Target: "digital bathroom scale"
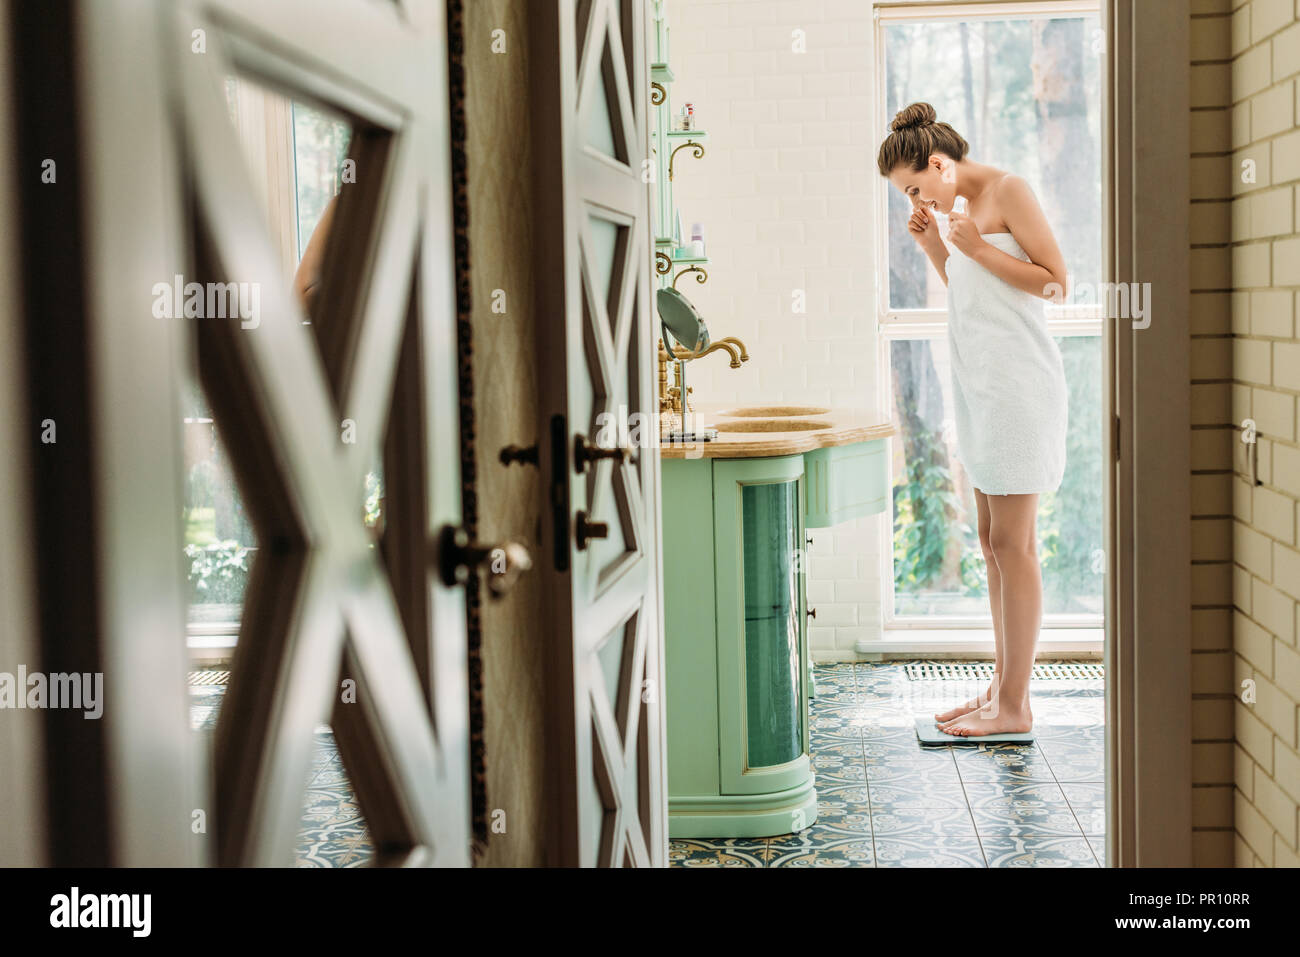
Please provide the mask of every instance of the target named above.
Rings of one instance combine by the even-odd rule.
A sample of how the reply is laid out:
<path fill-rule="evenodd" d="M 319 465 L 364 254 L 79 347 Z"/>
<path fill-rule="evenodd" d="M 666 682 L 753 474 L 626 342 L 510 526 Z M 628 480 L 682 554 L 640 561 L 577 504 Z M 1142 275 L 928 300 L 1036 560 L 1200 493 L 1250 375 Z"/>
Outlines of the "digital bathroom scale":
<path fill-rule="evenodd" d="M 915 717 L 915 725 L 918 738 L 921 746 L 958 745 L 967 745 L 1008 743 L 1029 744 L 1034 740 L 1033 732 L 1017 733 L 1006 733 L 964 737 L 946 734 L 937 725 L 932 715 Z"/>

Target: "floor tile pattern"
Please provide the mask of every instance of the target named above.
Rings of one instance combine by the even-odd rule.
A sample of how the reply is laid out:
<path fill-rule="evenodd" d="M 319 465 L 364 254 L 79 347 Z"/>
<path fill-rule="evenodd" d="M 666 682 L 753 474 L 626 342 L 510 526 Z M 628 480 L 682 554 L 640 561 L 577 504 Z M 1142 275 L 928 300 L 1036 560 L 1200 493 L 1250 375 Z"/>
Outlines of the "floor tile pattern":
<path fill-rule="evenodd" d="M 984 689 L 970 681 L 908 680 L 905 662 L 832 664 L 814 667 L 818 693 L 811 703 L 810 735 L 819 806 L 817 822 L 801 833 L 757 839 L 670 841 L 670 865 L 688 867 L 1097 867 L 1104 864 L 1104 681 L 1095 678 L 1034 681 L 1031 691 L 1037 740 L 1031 745 L 964 744 L 921 748 L 913 728 L 913 716 L 945 710 Z"/>
<path fill-rule="evenodd" d="M 1096 867 L 1104 864 L 1103 681 L 1095 679 L 1040 681 L 1031 688 L 1037 738 L 1032 745 L 957 745 L 921 748 L 913 728 L 913 716 L 943 710 L 983 690 L 969 681 L 908 680 L 904 662 L 823 664 L 814 668 L 818 693 L 811 703 L 810 739 L 819 802 L 818 822 L 800 833 L 756 839 L 671 840 L 669 865 L 687 867 Z M 368 864 L 374 851 L 328 727 L 320 727 L 306 789 L 296 863 L 305 867 L 353 867 Z M 214 727 L 224 687 L 217 685 L 190 686 L 192 728 L 208 736 Z"/>

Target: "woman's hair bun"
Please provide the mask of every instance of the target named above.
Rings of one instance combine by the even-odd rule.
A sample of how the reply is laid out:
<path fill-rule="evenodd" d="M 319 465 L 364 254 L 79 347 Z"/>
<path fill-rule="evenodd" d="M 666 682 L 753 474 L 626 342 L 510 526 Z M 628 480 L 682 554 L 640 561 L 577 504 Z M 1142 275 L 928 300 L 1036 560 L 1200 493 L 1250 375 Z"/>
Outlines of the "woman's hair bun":
<path fill-rule="evenodd" d="M 966 157 L 970 145 L 947 123 L 938 121 L 935 108 L 927 102 L 915 102 L 898 112 L 891 123 L 891 131 L 881 144 L 878 155 L 878 168 L 882 176 L 889 177 L 900 164 L 905 164 L 913 171 L 923 171 L 933 153 L 941 153 L 959 161 Z"/>
<path fill-rule="evenodd" d="M 922 102 L 917 102 L 906 107 L 895 115 L 890 127 L 892 131 L 899 131 L 927 126 L 936 122 L 937 114 L 934 107 L 928 103 Z"/>

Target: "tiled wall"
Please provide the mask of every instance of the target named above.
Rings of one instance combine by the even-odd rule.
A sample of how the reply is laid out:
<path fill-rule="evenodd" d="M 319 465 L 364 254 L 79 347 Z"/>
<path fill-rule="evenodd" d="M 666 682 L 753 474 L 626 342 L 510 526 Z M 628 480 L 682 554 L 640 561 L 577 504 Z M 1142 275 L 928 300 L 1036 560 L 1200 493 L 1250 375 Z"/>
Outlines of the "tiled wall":
<path fill-rule="evenodd" d="M 701 401 L 817 403 L 869 409 L 888 417 L 876 404 L 872 222 L 877 134 L 873 127 L 872 14 L 867 0 L 743 0 L 669 0 L 670 58 L 677 79 L 670 90 L 675 109 L 688 100 L 695 105 L 699 128 L 708 132 L 704 159 L 677 154 L 674 196 L 687 232 L 694 221 L 703 223 L 710 262 L 708 283 L 699 285 L 689 275 L 678 285 L 700 308 L 714 337 L 737 335 L 747 344 L 752 359 L 737 371 L 718 353 L 691 365 L 689 383 Z M 812 530 L 807 598 L 818 614 L 809 642 L 817 660 L 852 660 L 855 642 L 880 636 L 880 518 L 874 517 L 826 530 Z M 794 53 L 795 29 L 804 31 L 807 52 Z M 806 313 L 791 308 L 800 290 L 806 299 Z"/>
<path fill-rule="evenodd" d="M 1300 434 L 1297 430 L 1297 397 L 1300 393 L 1300 341 L 1297 337 L 1296 287 L 1300 287 L 1300 128 L 1297 124 L 1300 65 L 1300 24 L 1295 0 L 1229 0 L 1222 5 L 1231 8 L 1230 67 L 1218 67 L 1231 81 L 1231 158 L 1228 173 L 1231 192 L 1231 420 L 1238 423 L 1250 416 L 1258 426 L 1258 485 L 1241 441 L 1233 441 L 1231 486 L 1233 645 L 1235 668 L 1231 690 L 1240 694 L 1244 682 L 1253 682 L 1254 702 L 1235 701 L 1234 794 L 1235 860 L 1239 866 L 1297 866 L 1300 759 L 1296 724 L 1300 713 L 1300 655 L 1297 648 L 1300 614 L 1300 552 L 1297 548 L 1297 502 L 1300 498 Z M 1254 183 L 1246 174 L 1253 163 Z"/>

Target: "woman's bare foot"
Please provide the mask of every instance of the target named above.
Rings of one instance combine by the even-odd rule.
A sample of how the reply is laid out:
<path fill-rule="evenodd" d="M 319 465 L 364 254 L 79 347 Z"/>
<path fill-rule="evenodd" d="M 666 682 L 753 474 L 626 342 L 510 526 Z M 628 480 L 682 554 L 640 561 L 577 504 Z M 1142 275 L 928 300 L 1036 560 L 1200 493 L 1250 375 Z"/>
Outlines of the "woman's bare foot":
<path fill-rule="evenodd" d="M 936 713 L 934 717 L 937 724 L 943 725 L 980 708 L 990 702 L 995 694 L 1001 677 L 996 674 L 988 689 L 976 698 L 942 713 Z"/>
<path fill-rule="evenodd" d="M 1017 708 L 998 702 L 992 702 L 942 726 L 941 731 L 956 736 L 980 736 L 1005 733 L 1026 733 L 1032 730 L 1033 718 L 1027 702 Z"/>

